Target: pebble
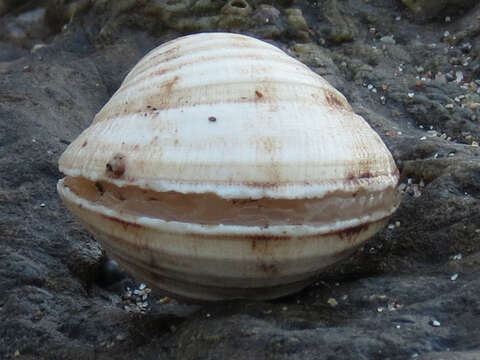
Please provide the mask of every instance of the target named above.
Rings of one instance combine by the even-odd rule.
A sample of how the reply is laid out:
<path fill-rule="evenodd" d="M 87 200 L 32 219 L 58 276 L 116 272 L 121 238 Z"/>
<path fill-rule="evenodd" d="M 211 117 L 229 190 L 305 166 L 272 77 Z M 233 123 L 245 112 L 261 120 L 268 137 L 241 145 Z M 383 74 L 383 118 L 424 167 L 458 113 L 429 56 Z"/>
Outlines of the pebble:
<path fill-rule="evenodd" d="M 331 307 L 336 307 L 338 304 L 337 300 L 334 298 L 329 298 L 327 302 Z"/>
<path fill-rule="evenodd" d="M 123 304 L 124 304 L 123 309 L 128 312 L 137 312 L 144 313 L 148 311 L 150 306 L 148 299 L 148 295 L 152 289 L 147 288 L 145 284 L 141 283 L 138 289 L 133 289 L 133 290 L 129 287 L 126 288 L 125 292 L 122 296 Z"/>
<path fill-rule="evenodd" d="M 458 276 L 457 272 L 456 274 L 454 274 L 450 277 L 451 281 L 453 281 L 457 280 Z"/>
<path fill-rule="evenodd" d="M 463 81 L 464 77 L 463 73 L 461 71 L 457 71 L 455 75 L 456 75 L 456 82 L 459 83 Z"/>
<path fill-rule="evenodd" d="M 440 327 L 441 325 L 441 323 L 440 322 L 436 320 L 432 320 L 430 323 L 431 326 L 436 327 Z"/>
<path fill-rule="evenodd" d="M 410 92 L 407 94 L 409 98 L 413 98 L 415 95 L 415 93 L 414 92 Z"/>
<path fill-rule="evenodd" d="M 393 35 L 389 35 L 387 36 L 382 36 L 379 41 L 385 44 L 396 44 L 396 42 Z"/>
<path fill-rule="evenodd" d="M 419 139 L 421 140 L 425 140 L 428 138 L 425 136 L 423 136 Z"/>
<path fill-rule="evenodd" d="M 454 260 L 458 260 L 457 261 L 462 259 L 462 257 L 463 257 L 461 253 L 455 255 L 451 258 Z"/>
<path fill-rule="evenodd" d="M 116 340 L 119 341 L 124 341 L 126 338 L 127 337 L 126 334 L 119 334 L 116 336 Z"/>

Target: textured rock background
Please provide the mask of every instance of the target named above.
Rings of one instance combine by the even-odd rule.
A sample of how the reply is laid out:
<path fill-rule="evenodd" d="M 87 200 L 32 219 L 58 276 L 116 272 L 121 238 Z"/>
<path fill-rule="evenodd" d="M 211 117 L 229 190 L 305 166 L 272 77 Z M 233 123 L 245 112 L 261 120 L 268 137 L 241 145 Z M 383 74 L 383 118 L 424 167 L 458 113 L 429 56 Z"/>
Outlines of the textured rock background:
<path fill-rule="evenodd" d="M 480 359 L 480 110 L 480 5 L 475 2 L 442 1 L 442 6 L 429 7 L 428 17 L 421 16 L 411 3 L 421 4 L 423 10 L 436 1 L 365 0 L 273 1 L 243 0 L 121 1 L 0 1 L 0 357 L 26 359 L 404 359 Z M 403 203 L 387 228 L 368 242 L 354 257 L 322 274 L 315 284 L 295 296 L 268 302 L 242 301 L 201 306 L 184 305 L 150 294 L 146 313 L 125 310 L 125 285 L 138 290 L 138 284 L 106 261 L 99 244 L 70 217 L 56 195 L 57 159 L 68 143 L 79 134 L 118 87 L 125 74 L 151 48 L 185 33 L 212 30 L 227 30 L 245 33 L 271 41 L 321 74 L 345 94 L 357 112 L 364 116 L 383 138 L 394 155 L 402 175 Z"/>

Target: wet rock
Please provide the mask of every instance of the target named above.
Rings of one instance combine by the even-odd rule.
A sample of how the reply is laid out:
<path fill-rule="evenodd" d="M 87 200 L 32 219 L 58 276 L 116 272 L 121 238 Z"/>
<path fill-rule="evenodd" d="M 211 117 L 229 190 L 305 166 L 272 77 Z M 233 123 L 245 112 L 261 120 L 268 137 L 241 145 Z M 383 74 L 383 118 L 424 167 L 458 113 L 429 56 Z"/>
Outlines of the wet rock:
<path fill-rule="evenodd" d="M 350 16 L 346 15 L 347 11 L 343 3 L 336 0 L 328 0 L 321 3 L 321 17 L 324 18 L 322 22 L 318 24 L 316 30 L 327 40 L 333 43 L 340 43 L 352 41 L 354 39 L 356 26 Z"/>
<path fill-rule="evenodd" d="M 447 9 L 451 11 L 446 13 L 453 13 L 458 14 L 459 9 L 467 9 L 472 6 L 476 4 L 476 0 L 401 0 L 412 12 L 415 16 L 417 20 L 422 20 L 422 21 L 434 18 L 439 15 L 441 11 Z"/>
<path fill-rule="evenodd" d="M 287 21 L 290 25 L 292 27 L 292 31 L 295 37 L 300 41 L 309 41 L 310 39 L 309 33 L 310 31 L 308 24 L 302 13 L 302 10 L 295 8 L 290 8 L 285 10 L 287 17 Z"/>

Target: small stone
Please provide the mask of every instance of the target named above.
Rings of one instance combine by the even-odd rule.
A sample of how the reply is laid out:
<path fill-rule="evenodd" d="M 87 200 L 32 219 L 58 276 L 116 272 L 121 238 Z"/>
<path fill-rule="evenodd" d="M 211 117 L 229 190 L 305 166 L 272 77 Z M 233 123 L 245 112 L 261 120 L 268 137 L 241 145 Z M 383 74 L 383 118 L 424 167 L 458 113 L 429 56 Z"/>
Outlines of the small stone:
<path fill-rule="evenodd" d="M 387 36 L 382 36 L 379 41 L 385 44 L 396 44 L 396 42 L 393 35 L 389 35 Z"/>
<path fill-rule="evenodd" d="M 382 307 L 378 307 L 377 310 L 377 312 L 381 313 L 381 311 L 382 313 L 384 309 Z"/>
<path fill-rule="evenodd" d="M 417 73 L 419 73 L 419 74 L 424 72 L 424 67 L 420 66 L 416 66 L 415 68 Z"/>
<path fill-rule="evenodd" d="M 395 223 L 395 227 L 400 227 L 401 224 L 400 221 L 396 221 Z"/>
<path fill-rule="evenodd" d="M 395 229 L 395 225 L 393 224 L 389 224 L 388 227 L 389 230 L 391 230 Z"/>
<path fill-rule="evenodd" d="M 210 318 L 211 316 L 211 314 L 210 313 L 206 313 L 205 317 L 206 315 L 206 318 Z"/>
<path fill-rule="evenodd" d="M 457 280 L 458 276 L 457 272 L 456 274 L 454 274 L 450 277 L 451 281 L 453 281 Z"/>
<path fill-rule="evenodd" d="M 451 21 L 451 17 L 450 16 L 446 16 L 444 20 L 446 24 L 447 23 L 450 23 Z"/>
<path fill-rule="evenodd" d="M 40 206 L 41 208 L 42 206 L 42 208 L 46 206 L 46 204 L 45 203 L 41 203 Z"/>
<path fill-rule="evenodd" d="M 396 328 L 399 329 L 402 327 L 400 325 L 396 325 Z"/>
<path fill-rule="evenodd" d="M 441 325 L 441 323 L 440 322 L 436 320 L 432 320 L 430 323 L 431 326 L 436 327 L 440 327 Z"/>
<path fill-rule="evenodd" d="M 120 342 L 125 340 L 127 336 L 124 334 L 118 334 L 115 339 L 118 341 L 120 341 Z"/>
<path fill-rule="evenodd" d="M 338 304 L 337 300 L 334 298 L 329 298 L 327 302 L 331 307 L 336 307 Z"/>
<path fill-rule="evenodd" d="M 141 290 L 144 290 L 146 287 L 147 286 L 143 283 L 142 282 L 139 286 L 140 291 Z"/>
<path fill-rule="evenodd" d="M 420 139 L 421 141 L 422 139 L 422 141 L 427 139 L 427 137 L 426 136 L 422 136 Z"/>
<path fill-rule="evenodd" d="M 458 260 L 457 261 L 462 259 L 462 254 L 460 253 L 455 255 L 451 258 L 454 260 Z"/>
<path fill-rule="evenodd" d="M 448 104 L 446 104 L 445 107 L 447 109 L 453 109 L 454 107 L 454 105 L 450 103 Z"/>
<path fill-rule="evenodd" d="M 459 83 L 463 81 L 464 77 L 462 72 L 460 71 L 458 71 L 455 73 L 456 77 L 456 82 Z"/>
<path fill-rule="evenodd" d="M 475 141 L 472 141 L 472 142 L 471 146 L 474 147 L 479 147 L 479 142 Z"/>
<path fill-rule="evenodd" d="M 157 304 L 165 304 L 170 302 L 172 300 L 168 297 L 164 297 L 160 299 L 157 302 Z"/>
<path fill-rule="evenodd" d="M 415 93 L 414 92 L 410 92 L 407 94 L 409 98 L 413 98 L 415 95 Z"/>

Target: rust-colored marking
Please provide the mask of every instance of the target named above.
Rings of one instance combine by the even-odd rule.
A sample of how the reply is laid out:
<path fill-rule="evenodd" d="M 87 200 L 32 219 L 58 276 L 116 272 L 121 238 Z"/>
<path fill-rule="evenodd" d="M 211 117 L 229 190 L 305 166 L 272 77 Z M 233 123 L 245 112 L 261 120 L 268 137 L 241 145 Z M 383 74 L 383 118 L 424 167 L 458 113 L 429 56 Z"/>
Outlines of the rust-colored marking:
<path fill-rule="evenodd" d="M 368 229 L 371 223 L 365 223 L 367 224 L 363 224 L 345 229 L 342 230 L 337 232 L 330 233 L 328 233 L 333 235 L 334 234 L 338 235 L 341 239 L 350 241 L 355 240 L 358 235 Z"/>
<path fill-rule="evenodd" d="M 118 178 L 122 176 L 125 172 L 126 167 L 124 155 L 120 154 L 115 154 L 111 160 L 106 164 L 106 171 L 108 176 L 112 178 Z"/>
<path fill-rule="evenodd" d="M 344 110 L 350 111 L 352 110 L 350 106 L 342 99 L 336 94 L 333 92 L 329 90 L 324 90 L 326 103 L 334 107 Z"/>
<path fill-rule="evenodd" d="M 86 146 L 88 143 L 88 142 L 89 141 L 85 140 L 82 145 L 82 148 Z"/>
<path fill-rule="evenodd" d="M 174 86 L 178 81 L 180 79 L 179 76 L 175 76 L 172 80 L 169 81 L 163 86 L 165 90 L 166 94 L 166 95 L 170 95 Z"/>
<path fill-rule="evenodd" d="M 104 218 L 117 223 L 121 224 L 126 231 L 128 227 L 138 228 L 142 228 L 144 226 L 139 225 L 139 224 L 126 221 L 110 216 L 101 214 L 103 215 L 100 215 Z"/>
<path fill-rule="evenodd" d="M 207 119 L 211 122 L 216 122 L 217 119 L 215 118 L 217 117 L 211 116 Z"/>
<path fill-rule="evenodd" d="M 277 274 L 279 271 L 276 265 L 272 264 L 266 265 L 268 264 L 261 263 L 263 264 L 259 264 L 258 267 L 260 269 L 264 272 L 268 274 Z"/>
<path fill-rule="evenodd" d="M 257 98 L 262 98 L 263 96 L 263 95 L 260 91 L 256 90 L 255 89 L 255 94 Z"/>
<path fill-rule="evenodd" d="M 360 174 L 359 178 L 361 179 L 364 178 L 370 178 L 375 176 L 369 172 L 365 172 L 365 173 Z"/>
<path fill-rule="evenodd" d="M 263 147 L 266 152 L 271 153 L 278 149 L 279 146 L 278 145 L 275 138 L 269 137 L 262 137 L 261 140 Z"/>
<path fill-rule="evenodd" d="M 275 188 L 279 186 L 279 183 L 269 182 L 245 182 L 243 184 L 249 187 L 264 188 Z"/>

